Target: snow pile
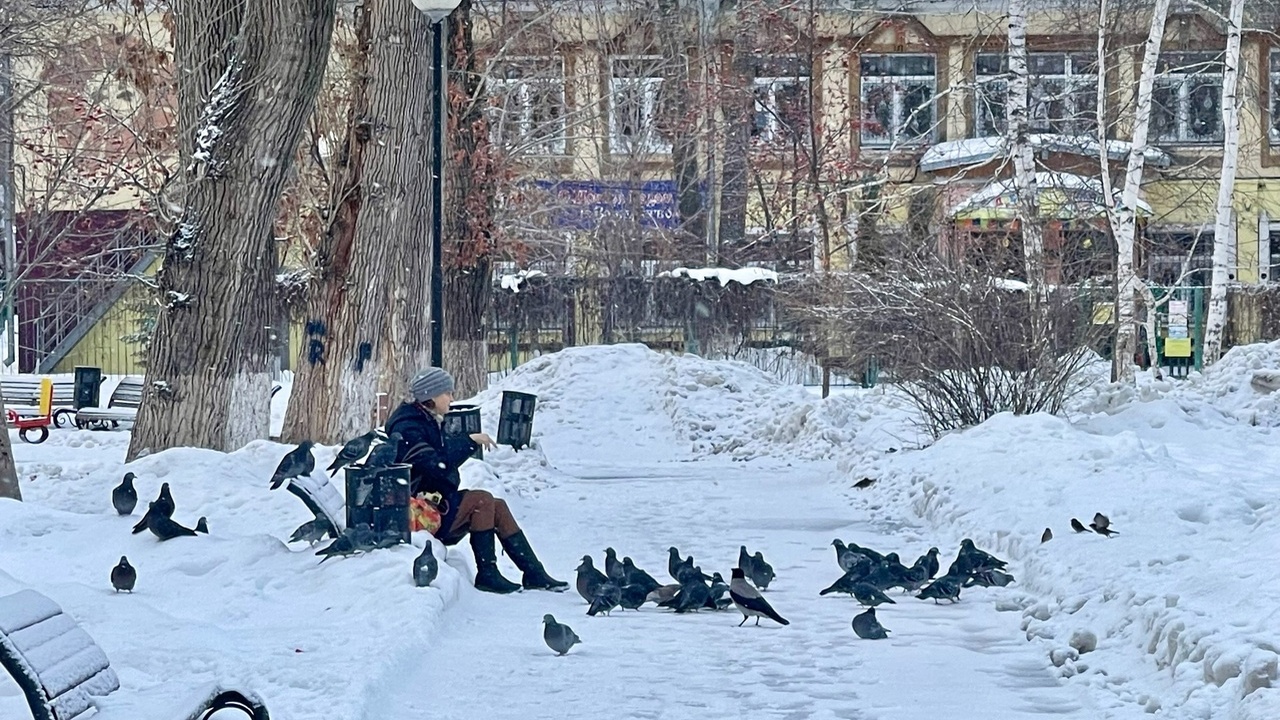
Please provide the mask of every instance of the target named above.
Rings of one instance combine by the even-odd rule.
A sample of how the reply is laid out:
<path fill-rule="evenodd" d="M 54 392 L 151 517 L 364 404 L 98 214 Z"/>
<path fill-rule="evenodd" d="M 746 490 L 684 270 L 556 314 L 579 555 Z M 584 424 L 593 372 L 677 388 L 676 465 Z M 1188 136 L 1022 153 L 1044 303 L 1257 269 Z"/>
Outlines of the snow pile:
<path fill-rule="evenodd" d="M 743 285 L 749 285 L 755 281 L 777 282 L 778 277 L 777 272 L 766 268 L 756 267 L 746 267 L 734 269 L 717 267 L 697 268 L 678 267 L 672 270 L 659 273 L 657 277 L 687 277 L 695 281 L 702 281 L 715 278 L 723 288 L 730 282 L 737 282 Z"/>
<path fill-rule="evenodd" d="M 1113 414 L 1130 408 L 1136 403 L 1153 403 L 1184 415 L 1196 423 L 1210 423 L 1225 419 L 1235 423 L 1254 426 L 1280 427 L 1280 394 L 1275 388 L 1280 385 L 1280 341 L 1269 343 L 1238 346 L 1228 351 L 1219 362 L 1185 379 L 1157 379 L 1153 372 L 1140 373 L 1135 385 L 1099 383 L 1080 396 L 1072 406 L 1072 411 L 1089 415 L 1099 413 Z"/>
<path fill-rule="evenodd" d="M 840 457 L 856 451 L 918 444 L 915 432 L 901 433 L 904 420 L 912 411 L 909 402 L 884 388 L 846 393 L 823 400 L 797 385 L 787 385 L 762 370 L 738 361 L 709 361 L 693 355 L 662 354 L 637 344 L 572 348 L 528 362 L 473 400 L 485 409 L 484 427 L 497 428 L 497 410 L 502 389 L 538 394 L 533 439 L 552 456 L 581 454 L 574 444 L 605 445 L 623 457 L 689 460 L 716 454 L 738 460 L 764 458 L 813 460 Z"/>
<path fill-rule="evenodd" d="M 881 456 L 859 471 L 881 480 L 870 489 L 848 491 L 855 504 L 873 515 L 922 519 L 942 547 L 967 537 L 1010 560 L 1019 583 L 1004 594 L 1011 606 L 1022 610 L 1027 640 L 1039 643 L 1062 675 L 1121 706 L 1136 704 L 1169 718 L 1280 718 L 1280 694 L 1271 688 L 1280 678 L 1280 633 L 1273 624 L 1274 598 L 1280 595 L 1280 571 L 1274 562 L 1280 539 L 1280 490 L 1273 482 L 1280 451 L 1270 428 L 1241 427 L 1231 416 L 1189 415 L 1183 409 L 1191 394 L 1176 401 L 1133 403 L 1126 409 L 1074 423 L 1057 417 L 1000 415 L 978 427 L 944 437 L 926 450 Z M 1068 523 L 1073 516 L 1088 524 L 1096 511 L 1110 516 L 1118 537 L 1073 533 Z M 1221 379 L 1206 378 L 1197 394 L 1204 399 L 1223 398 L 1211 388 L 1234 389 L 1225 370 Z M 1236 354 L 1240 377 L 1257 350 Z M 1046 526 L 1055 536 L 1046 544 L 1039 543 Z"/>

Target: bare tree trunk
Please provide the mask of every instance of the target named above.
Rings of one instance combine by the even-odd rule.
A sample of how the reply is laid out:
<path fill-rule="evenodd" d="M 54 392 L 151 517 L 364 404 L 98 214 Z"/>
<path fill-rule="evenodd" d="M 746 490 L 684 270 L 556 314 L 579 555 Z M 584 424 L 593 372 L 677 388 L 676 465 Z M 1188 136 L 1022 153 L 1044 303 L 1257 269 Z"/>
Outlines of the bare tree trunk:
<path fill-rule="evenodd" d="M 1113 353 L 1112 380 L 1131 383 L 1134 379 L 1134 358 L 1137 347 L 1135 320 L 1143 303 L 1139 280 L 1133 265 L 1137 223 L 1138 192 L 1141 185 L 1147 148 L 1154 83 L 1170 0 L 1156 0 L 1152 15 L 1148 39 L 1145 44 L 1133 121 L 1130 152 L 1119 206 L 1114 204 L 1109 179 L 1105 114 L 1104 68 L 1105 46 L 1106 0 L 1100 6 L 1098 33 L 1099 72 L 1098 95 L 1099 138 L 1105 199 L 1117 249 L 1116 284 L 1117 288 L 1116 335 Z M 1155 342 L 1150 336 L 1147 342 Z"/>
<path fill-rule="evenodd" d="M 377 393 L 385 390 L 394 356 L 408 348 L 384 342 L 397 306 L 391 302 L 393 283 L 398 280 L 427 286 L 426 257 L 406 258 L 400 250 L 422 233 L 415 207 L 422 205 L 419 180 L 425 171 L 420 148 L 411 148 L 414 118 L 427 116 L 431 93 L 417 78 L 430 75 L 430 27 L 427 17 L 404 0 L 363 0 L 355 9 L 357 48 L 353 62 L 354 90 L 329 227 L 314 260 L 305 327 L 306 332 L 283 431 L 285 441 L 312 440 L 334 444 L 367 431 L 376 421 Z M 398 265 L 413 261 L 421 272 L 397 278 Z"/>
<path fill-rule="evenodd" d="M 745 242 L 750 169 L 749 165 L 750 135 L 754 104 L 751 82 L 750 60 L 753 50 L 743 18 L 742 2 L 738 2 L 733 8 L 722 14 L 722 42 L 731 42 L 731 55 L 729 67 L 723 75 L 723 85 L 721 89 L 725 134 L 720 188 L 719 247 L 740 246 Z"/>
<path fill-rule="evenodd" d="M 1224 63 L 1222 114 L 1224 133 L 1224 145 L 1216 212 L 1211 287 L 1202 358 L 1207 363 L 1215 362 L 1221 356 L 1223 334 L 1227 312 L 1227 285 L 1235 264 L 1235 234 L 1233 226 L 1232 200 L 1238 165 L 1239 143 L 1239 103 L 1238 92 L 1241 49 L 1241 31 L 1244 0 L 1232 0 L 1229 10 L 1229 27 Z"/>
<path fill-rule="evenodd" d="M 1045 297 L 1044 236 L 1039 211 L 1034 151 L 1029 138 L 1029 76 L 1027 46 L 1027 0 L 1010 0 L 1008 27 L 1008 58 L 1010 77 L 1006 107 L 1007 125 L 1010 137 L 1025 267 L 1031 336 L 1030 354 L 1038 368 L 1046 368 L 1051 352 L 1048 341 L 1047 318 L 1044 313 Z"/>
<path fill-rule="evenodd" d="M 444 249 L 444 341 L 443 356 L 445 368 L 455 376 L 458 398 L 467 397 L 487 387 L 488 359 L 486 323 L 491 294 L 494 202 L 496 183 L 490 145 L 489 125 L 482 101 L 482 75 L 477 71 L 472 32 L 471 0 L 464 0 L 450 17 L 449 64 L 452 81 L 448 87 L 449 131 L 453 151 L 447 153 L 446 189 L 452 199 L 446 205 L 450 210 L 443 219 L 446 242 Z"/>
<path fill-rule="evenodd" d="M 0 499 L 10 499 L 22 501 L 22 496 L 12 451 L 12 446 L 7 428 L 3 428 L 3 436 L 0 440 Z M 3 396 L 0 394 L 0 408 L 3 408 Z"/>
<path fill-rule="evenodd" d="M 677 0 L 657 0 L 658 16 L 655 28 L 666 70 L 662 92 L 663 107 L 661 116 L 668 127 L 671 140 L 671 155 L 676 185 L 676 196 L 681 232 L 681 260 L 692 261 L 689 251 L 703 244 L 705 236 L 705 220 L 699 188 L 699 175 L 697 151 L 698 108 L 699 104 L 694 95 L 689 72 L 689 42 Z"/>
<path fill-rule="evenodd" d="M 182 161 L 187 183 L 182 219 L 168 242 L 159 281 L 160 311 L 148 354 L 148 378 L 128 454 L 130 460 L 146 453 L 183 445 L 230 451 L 267 434 L 269 427 L 270 371 L 270 320 L 278 261 L 273 225 L 282 188 L 290 173 L 295 148 L 323 77 L 334 18 L 335 0 L 181 0 L 175 8 Z"/>

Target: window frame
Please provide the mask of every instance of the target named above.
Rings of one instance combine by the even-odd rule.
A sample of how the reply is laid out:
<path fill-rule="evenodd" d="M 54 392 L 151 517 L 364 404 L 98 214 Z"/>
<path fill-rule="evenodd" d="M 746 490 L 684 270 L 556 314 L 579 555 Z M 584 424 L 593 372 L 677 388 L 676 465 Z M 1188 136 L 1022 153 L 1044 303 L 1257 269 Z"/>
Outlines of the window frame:
<path fill-rule="evenodd" d="M 858 137 L 860 146 L 871 149 L 890 149 L 900 147 L 917 147 L 935 142 L 939 135 L 939 127 L 942 121 L 939 117 L 938 86 L 939 63 L 936 52 L 893 52 L 889 53 L 866 53 L 858 55 L 859 73 L 859 120 Z M 868 134 L 866 126 L 869 111 L 868 92 L 871 88 L 881 88 L 887 86 L 892 89 L 891 123 L 884 138 Z M 927 58 L 932 65 L 933 72 L 929 75 L 908 75 L 886 74 L 868 75 L 863 62 L 870 58 Z M 904 124 L 916 111 L 905 111 L 905 99 L 911 88 L 926 83 L 930 90 L 928 105 L 930 112 L 929 126 L 924 134 L 917 136 L 907 136 L 903 134 Z"/>
<path fill-rule="evenodd" d="M 1270 47 L 1267 56 L 1267 72 L 1269 89 L 1267 115 L 1269 120 L 1267 133 L 1269 144 L 1280 147 L 1280 47 Z"/>
<path fill-rule="evenodd" d="M 567 126 L 568 102 L 565 57 L 558 55 L 527 55 L 491 60 L 487 69 L 486 92 L 490 98 L 517 98 L 520 104 L 520 144 L 528 145 L 531 149 L 520 154 L 536 156 L 565 156 L 568 152 L 568 131 Z M 554 132 L 545 139 L 531 137 L 540 125 L 534 119 L 535 112 L 534 95 L 530 90 L 531 86 L 544 85 L 559 91 L 553 94 L 559 99 L 559 112 L 554 124 Z M 498 77 L 493 71 L 500 65 L 513 65 L 521 63 L 543 63 L 549 61 L 547 69 L 558 70 L 558 74 L 550 77 Z M 503 135 L 502 130 L 507 126 L 501 114 L 507 107 L 506 103 L 499 105 L 491 103 L 491 142 L 510 151 L 513 146 Z"/>
<path fill-rule="evenodd" d="M 629 76 L 618 77 L 616 68 L 619 61 L 635 61 L 662 62 L 661 56 L 645 54 L 612 55 L 608 59 L 607 79 L 608 97 L 608 121 L 609 125 L 608 146 L 610 155 L 654 154 L 665 155 L 671 153 L 671 140 L 662 136 L 659 125 L 661 106 L 661 95 L 665 79 L 661 75 Z M 624 89 L 633 85 L 639 87 L 644 93 L 642 104 L 644 135 L 640 140 L 624 139 L 620 132 L 622 124 L 617 101 Z"/>
<path fill-rule="evenodd" d="M 1157 74 L 1153 85 L 1152 141 L 1173 144 L 1203 145 L 1222 142 L 1224 137 L 1221 116 L 1223 78 L 1221 71 L 1224 53 L 1209 51 L 1162 53 L 1160 60 L 1162 66 L 1168 65 L 1171 57 L 1187 58 L 1197 56 L 1202 59 L 1195 63 L 1185 63 L 1166 68 Z M 1210 136 L 1197 136 L 1191 131 L 1192 117 L 1191 109 L 1193 85 L 1217 87 L 1217 102 L 1212 121 L 1216 131 Z M 1175 133 L 1161 133 L 1155 124 L 1157 114 L 1163 106 L 1155 101 L 1155 96 L 1165 86 L 1176 87 L 1177 101 L 1174 110 Z M 1186 70 L 1198 65 L 1207 66 L 1203 69 Z"/>
<path fill-rule="evenodd" d="M 801 56 L 771 56 L 758 65 L 752 76 L 753 110 L 751 133 L 752 139 L 758 143 L 777 144 L 789 141 L 803 141 L 809 137 L 810 129 L 807 124 L 800 128 L 792 128 L 787 122 L 778 101 L 779 90 L 786 87 L 796 87 L 800 89 L 806 106 L 805 112 L 812 112 L 813 104 L 811 94 L 812 71 Z M 775 72 L 785 64 L 790 64 L 797 72 L 790 74 Z M 761 102 L 761 90 L 767 95 L 766 102 Z M 760 120 L 763 116 L 765 121 L 762 128 Z M 767 66 L 768 71 L 760 71 Z"/>
<path fill-rule="evenodd" d="M 1055 50 L 1029 53 L 1029 125 L 1033 132 L 1058 133 L 1066 135 L 1092 135 L 1097 133 L 1097 116 L 1096 97 L 1098 78 L 1096 62 L 1084 51 Z M 1004 109 L 1007 103 L 1008 86 L 1010 78 L 1007 68 L 1007 52 L 988 51 L 976 53 L 974 59 L 974 75 L 975 79 L 973 137 L 990 137 L 1000 135 L 1007 131 Z M 1001 112 L 998 116 L 991 114 L 992 126 L 984 127 L 984 110 L 993 106 L 987 87 L 1003 85 L 1002 95 Z M 1046 59 L 1054 56 L 1062 56 L 1062 72 L 1038 73 L 1031 69 L 1037 59 Z M 1046 113 L 1041 120 L 1036 114 L 1036 105 L 1049 106 L 1056 96 L 1068 111 L 1061 117 L 1054 117 Z M 1003 60 L 1001 73 L 985 73 L 981 70 L 983 57 L 997 57 Z M 1059 82 L 1063 85 L 1060 94 L 1043 93 L 1037 99 L 1037 91 L 1049 82 Z M 1089 98 L 1082 109 L 1078 101 L 1082 91 L 1089 91 Z M 1092 71 L 1087 72 L 1077 66 L 1077 61 L 1082 60 L 1084 69 L 1092 62 Z"/>

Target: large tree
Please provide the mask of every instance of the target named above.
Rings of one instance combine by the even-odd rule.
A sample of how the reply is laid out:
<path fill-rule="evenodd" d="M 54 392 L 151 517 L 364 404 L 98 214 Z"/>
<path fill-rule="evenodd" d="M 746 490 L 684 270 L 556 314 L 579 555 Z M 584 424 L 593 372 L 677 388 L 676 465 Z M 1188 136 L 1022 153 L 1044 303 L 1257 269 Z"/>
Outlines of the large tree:
<path fill-rule="evenodd" d="M 398 367 L 395 357 L 426 349 L 420 338 L 407 345 L 398 314 L 422 314 L 426 305 L 398 301 L 401 296 L 425 297 L 429 279 L 429 251 L 422 208 L 428 182 L 426 129 L 430 118 L 430 88 L 421 80 L 430 77 L 430 20 L 406 0 L 364 0 L 355 6 L 355 43 L 351 59 L 352 95 L 344 143 L 338 159 L 328 227 L 314 255 L 303 344 L 282 437 L 288 441 L 313 440 L 335 443 L 363 432 L 373 425 L 378 392 L 398 393 L 412 367 Z"/>
<path fill-rule="evenodd" d="M 290 175 L 294 152 L 323 77 L 334 20 L 335 0 L 181 0 L 174 3 L 175 52 L 178 80 L 181 169 L 184 175 L 181 218 L 167 242 L 159 283 L 160 312 L 148 354 L 148 376 L 128 458 L 177 446 L 192 446 L 229 450 L 266 435 L 269 429 L 271 312 L 278 261 L 273 226 L 282 189 Z"/>

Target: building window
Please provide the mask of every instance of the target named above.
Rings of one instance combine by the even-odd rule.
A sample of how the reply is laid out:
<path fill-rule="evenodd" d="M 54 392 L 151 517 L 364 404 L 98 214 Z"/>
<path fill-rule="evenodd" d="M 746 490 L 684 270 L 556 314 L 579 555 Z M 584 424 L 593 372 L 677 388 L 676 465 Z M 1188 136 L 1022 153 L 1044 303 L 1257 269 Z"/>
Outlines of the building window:
<path fill-rule="evenodd" d="M 932 55 L 863 55 L 860 59 L 861 89 L 860 95 L 861 107 L 860 136 L 862 145 L 885 146 L 926 142 L 934 137 L 936 82 L 936 61 Z"/>
<path fill-rule="evenodd" d="M 1209 286 L 1211 277 L 1214 236 L 1213 230 L 1204 231 L 1148 233 L 1149 246 L 1148 257 L 1148 279 L 1157 285 L 1170 286 Z"/>
<path fill-rule="evenodd" d="M 614 154 L 665 153 L 670 151 L 670 141 L 659 131 L 658 114 L 660 109 L 663 81 L 660 69 L 661 58 L 653 56 L 638 57 L 615 57 L 610 60 L 610 148 Z"/>
<path fill-rule="evenodd" d="M 1223 61 L 1220 53 L 1167 53 L 1161 55 L 1159 73 L 1154 83 L 1151 128 L 1155 140 L 1167 142 L 1205 142 L 1220 141 L 1223 137 L 1221 115 Z"/>
<path fill-rule="evenodd" d="M 1275 145 L 1280 145 L 1280 50 L 1272 50 L 1269 56 L 1270 115 L 1269 134 L 1270 142 Z"/>
<path fill-rule="evenodd" d="M 1266 261 L 1261 264 L 1260 281 L 1274 283 L 1280 283 L 1280 229 L 1270 229 L 1268 235 L 1269 251 L 1264 254 Z"/>
<path fill-rule="evenodd" d="M 755 102 L 755 110 L 752 132 L 753 139 L 769 143 L 800 140 L 807 136 L 809 124 L 809 89 L 810 73 L 807 65 L 801 58 L 787 57 L 783 58 L 766 58 L 758 61 L 754 70 L 753 87 Z"/>
<path fill-rule="evenodd" d="M 565 99 L 565 79 L 563 59 L 554 57 L 509 58 L 490 65 L 488 87 L 491 102 L 493 142 L 513 154 L 562 155 L 566 152 Z"/>
<path fill-rule="evenodd" d="M 1052 53 L 1031 53 L 1028 58 L 1029 84 L 1029 123 L 1033 131 L 1076 135 L 1096 133 L 1096 102 L 1097 84 L 1096 59 L 1086 54 Z M 976 57 L 975 132 L 979 137 L 1001 135 L 1006 129 L 1006 102 L 1009 81 L 1007 53 L 981 53 Z"/>

